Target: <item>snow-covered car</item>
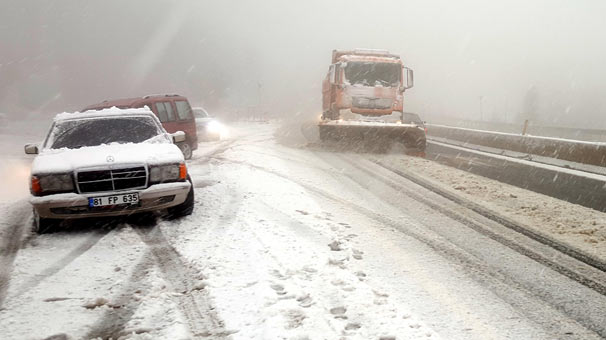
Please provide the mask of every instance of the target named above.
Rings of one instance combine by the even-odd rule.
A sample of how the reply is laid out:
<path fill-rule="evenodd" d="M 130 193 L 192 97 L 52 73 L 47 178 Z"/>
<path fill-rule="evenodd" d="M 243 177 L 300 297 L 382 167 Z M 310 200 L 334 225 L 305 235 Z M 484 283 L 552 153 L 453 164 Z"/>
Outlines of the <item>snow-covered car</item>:
<path fill-rule="evenodd" d="M 200 139 L 206 141 L 213 141 L 220 140 L 225 133 L 225 126 L 213 117 L 209 115 L 205 109 L 201 107 L 193 107 L 192 110 L 194 114 L 197 129 Z"/>
<path fill-rule="evenodd" d="M 184 141 L 184 132 L 167 133 L 154 113 L 146 109 L 122 109 L 113 108 L 97 111 L 89 111 L 81 113 L 63 113 L 56 116 L 43 145 L 29 144 L 25 146 L 25 154 L 38 154 L 32 163 L 30 189 L 33 196 L 30 201 L 34 209 L 35 231 L 44 232 L 58 226 L 62 220 L 91 217 L 128 215 L 148 211 L 166 210 L 168 216 L 172 218 L 191 214 L 194 206 L 194 194 L 182 152 L 175 144 Z"/>

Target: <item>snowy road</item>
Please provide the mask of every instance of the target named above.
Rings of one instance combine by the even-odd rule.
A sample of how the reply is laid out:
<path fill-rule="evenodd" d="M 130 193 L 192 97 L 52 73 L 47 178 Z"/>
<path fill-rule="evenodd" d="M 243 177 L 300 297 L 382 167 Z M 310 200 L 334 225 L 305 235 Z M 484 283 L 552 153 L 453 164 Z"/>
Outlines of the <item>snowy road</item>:
<path fill-rule="evenodd" d="M 497 223 L 408 180 L 376 162 L 394 164 L 405 155 L 377 155 L 337 152 L 305 143 L 291 130 L 268 124 L 239 125 L 232 139 L 202 145 L 188 165 L 196 188 L 196 209 L 193 215 L 177 221 L 99 221 L 96 225 L 82 224 L 73 230 L 38 236 L 27 233 L 30 214 L 25 192 L 15 190 L 11 200 L 1 201 L 0 328 L 4 338 L 16 339 L 72 338 L 183 339 L 196 338 L 227 339 L 589 339 L 606 337 L 606 298 L 600 286 L 606 284 L 605 275 L 539 243 L 519 235 Z"/>

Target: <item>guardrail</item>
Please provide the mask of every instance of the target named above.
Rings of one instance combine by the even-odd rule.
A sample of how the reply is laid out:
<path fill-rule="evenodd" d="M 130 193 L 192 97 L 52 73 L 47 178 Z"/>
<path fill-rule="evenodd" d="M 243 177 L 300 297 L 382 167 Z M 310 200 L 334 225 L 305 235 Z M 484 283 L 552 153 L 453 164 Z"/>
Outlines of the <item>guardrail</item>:
<path fill-rule="evenodd" d="M 478 145 L 553 158 L 586 164 L 601 166 L 606 166 L 606 143 L 581 141 L 557 138 L 525 135 L 461 128 L 442 125 L 427 124 L 428 134 L 429 137 L 434 136 L 463 142 Z"/>

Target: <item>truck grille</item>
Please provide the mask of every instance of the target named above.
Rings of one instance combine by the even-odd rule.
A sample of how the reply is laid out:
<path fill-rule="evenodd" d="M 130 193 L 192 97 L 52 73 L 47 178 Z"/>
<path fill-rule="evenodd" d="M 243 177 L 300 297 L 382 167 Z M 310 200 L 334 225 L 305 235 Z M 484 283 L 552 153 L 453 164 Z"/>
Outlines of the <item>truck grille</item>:
<path fill-rule="evenodd" d="M 393 100 L 389 98 L 376 98 L 358 97 L 354 97 L 352 103 L 354 107 L 366 109 L 390 109 L 393 104 Z"/>
<path fill-rule="evenodd" d="M 111 191 L 140 188 L 145 188 L 147 184 L 147 172 L 145 166 L 140 166 L 134 167 L 116 169 L 84 171 L 77 173 L 77 181 L 79 192 L 84 193 Z"/>

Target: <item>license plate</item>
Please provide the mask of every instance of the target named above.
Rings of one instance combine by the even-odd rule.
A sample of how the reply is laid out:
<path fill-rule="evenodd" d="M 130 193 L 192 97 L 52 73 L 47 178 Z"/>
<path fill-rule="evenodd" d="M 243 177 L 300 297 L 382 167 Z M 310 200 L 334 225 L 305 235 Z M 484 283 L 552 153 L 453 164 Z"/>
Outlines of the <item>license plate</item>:
<path fill-rule="evenodd" d="M 89 207 L 97 207 L 117 205 L 125 205 L 123 204 L 131 205 L 139 203 L 139 197 L 138 193 L 128 193 L 130 194 L 110 195 L 112 196 L 93 197 L 89 198 Z"/>

